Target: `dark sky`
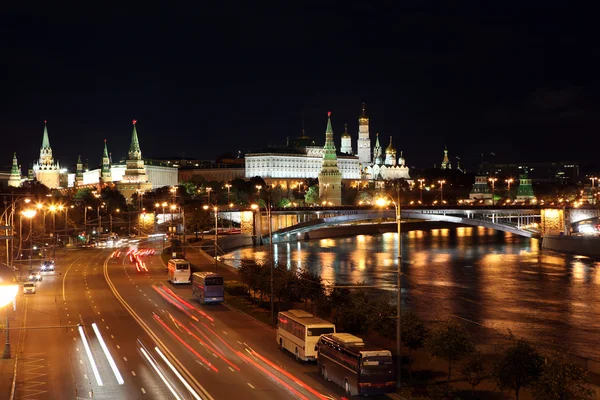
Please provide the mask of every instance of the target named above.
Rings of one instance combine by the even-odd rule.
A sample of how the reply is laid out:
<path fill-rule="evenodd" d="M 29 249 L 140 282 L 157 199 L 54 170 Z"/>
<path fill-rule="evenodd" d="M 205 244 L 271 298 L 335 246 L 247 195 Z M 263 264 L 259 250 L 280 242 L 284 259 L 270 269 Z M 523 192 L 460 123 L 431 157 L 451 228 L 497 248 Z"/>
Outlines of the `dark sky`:
<path fill-rule="evenodd" d="M 477 163 L 482 152 L 488 162 L 577 160 L 594 163 L 598 152 L 598 128 L 600 120 L 598 42 L 595 13 L 566 8 L 563 2 L 522 2 L 530 5 L 500 8 L 488 2 L 450 2 L 452 6 L 429 6 L 422 2 L 383 1 L 347 2 L 265 2 L 196 2 L 197 7 L 162 1 L 162 8 L 133 7 L 93 8 L 88 1 L 80 8 L 40 8 L 18 5 L 3 6 L 0 27 L 2 42 L 0 102 L 0 165 L 9 165 L 14 150 L 24 168 L 38 157 L 44 122 L 47 118 L 53 152 L 63 165 L 73 165 L 79 153 L 93 166 L 100 162 L 104 138 L 116 161 L 126 154 L 131 134 L 131 119 L 136 118 L 144 157 L 182 156 L 210 159 L 224 152 L 243 152 L 279 143 L 299 135 L 304 117 L 307 134 L 323 142 L 327 111 L 331 111 L 337 146 L 345 122 L 355 140 L 357 135 L 357 119 L 361 102 L 367 102 L 372 134 L 379 131 L 385 147 L 391 135 L 411 166 L 425 167 L 441 161 L 444 145 L 467 166 Z"/>

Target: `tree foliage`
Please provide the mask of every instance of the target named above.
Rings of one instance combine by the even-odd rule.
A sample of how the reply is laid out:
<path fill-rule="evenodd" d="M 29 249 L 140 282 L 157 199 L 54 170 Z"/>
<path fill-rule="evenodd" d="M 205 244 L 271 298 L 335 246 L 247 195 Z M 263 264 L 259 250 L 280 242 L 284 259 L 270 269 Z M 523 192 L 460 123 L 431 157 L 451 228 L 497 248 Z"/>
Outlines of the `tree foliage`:
<path fill-rule="evenodd" d="M 538 378 L 542 370 L 543 359 L 537 349 L 530 343 L 522 339 L 516 339 L 509 331 L 508 344 L 505 348 L 500 358 L 494 363 L 492 375 L 498 387 L 502 390 L 515 390 L 516 398 L 518 400 L 520 389 L 530 387 Z"/>
<path fill-rule="evenodd" d="M 484 377 L 485 371 L 485 364 L 484 360 L 483 355 L 480 351 L 475 351 L 467 357 L 463 365 L 462 370 L 462 375 L 464 380 L 471 385 L 472 389 L 471 394 L 473 397 L 473 393 L 476 386 L 480 384 Z"/>
<path fill-rule="evenodd" d="M 534 398 L 542 400 L 585 400 L 592 399 L 594 392 L 590 386 L 590 377 L 588 372 L 582 368 L 571 362 L 565 361 L 558 351 L 555 351 L 546 358 L 540 375 L 533 386 Z"/>
<path fill-rule="evenodd" d="M 440 358 L 448 361 L 448 382 L 450 381 L 453 363 L 462 359 L 474 351 L 474 345 L 470 340 L 470 336 L 464 327 L 460 324 L 453 320 L 449 319 L 441 323 L 430 331 L 426 341 L 426 346 L 430 354 L 434 358 Z"/>
<path fill-rule="evenodd" d="M 319 187 L 315 185 L 315 186 L 308 187 L 310 188 L 306 191 L 305 196 L 305 202 L 308 204 L 317 204 L 319 201 Z"/>
<path fill-rule="evenodd" d="M 423 347 L 424 345 L 427 334 L 427 330 L 422 319 L 415 313 L 411 311 L 402 312 L 401 329 L 401 338 L 403 345 L 409 349 L 409 377 L 412 378 L 411 359 L 411 352 Z"/>

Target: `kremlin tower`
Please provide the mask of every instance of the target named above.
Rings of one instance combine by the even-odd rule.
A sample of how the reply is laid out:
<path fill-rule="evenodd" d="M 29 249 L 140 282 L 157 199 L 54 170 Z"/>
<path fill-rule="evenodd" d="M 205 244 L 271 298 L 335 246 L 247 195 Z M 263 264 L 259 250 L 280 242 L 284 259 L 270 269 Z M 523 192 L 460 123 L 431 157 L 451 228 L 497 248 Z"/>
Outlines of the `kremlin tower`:
<path fill-rule="evenodd" d="M 22 183 L 20 166 L 18 164 L 16 154 L 14 152 L 12 166 L 8 182 L 8 186 L 11 187 L 20 187 Z"/>
<path fill-rule="evenodd" d="M 130 148 L 128 153 L 128 157 L 126 161 L 126 168 L 121 181 L 117 185 L 118 189 L 128 201 L 130 200 L 132 195 L 137 192 L 144 192 L 152 188 L 152 184 L 149 182 L 141 152 L 136 127 L 137 120 L 132 120 L 133 128 Z"/>
<path fill-rule="evenodd" d="M 328 112 L 328 119 L 326 131 L 326 141 L 323 150 L 323 161 L 321 170 L 318 176 L 319 186 L 319 194 L 321 202 L 326 202 L 336 206 L 342 205 L 341 196 L 341 187 L 342 175 L 338 168 L 338 163 L 333 136 L 333 132 L 330 117 L 331 112 Z"/>
<path fill-rule="evenodd" d="M 447 146 L 445 146 L 443 160 L 441 164 L 441 169 L 451 169 L 451 164 L 449 160 Z"/>
<path fill-rule="evenodd" d="M 83 179 L 84 181 L 83 174 L 83 165 L 81 160 L 81 156 L 79 154 L 76 166 L 76 170 L 75 183 L 76 186 L 80 186 L 83 185 Z"/>
<path fill-rule="evenodd" d="M 102 160 L 101 175 L 101 180 L 104 184 L 104 182 L 109 182 L 112 180 L 111 177 L 111 169 L 110 160 L 107 148 L 107 142 L 105 138 L 104 143 L 104 147 Z M 135 130 L 135 125 L 134 128 Z"/>
<path fill-rule="evenodd" d="M 50 145 L 47 127 L 47 121 L 45 121 L 42 145 L 40 151 L 40 157 L 38 162 L 33 167 L 34 176 L 37 181 L 51 189 L 60 188 L 60 166 L 58 162 L 55 163 Z"/>
<path fill-rule="evenodd" d="M 358 120 L 359 122 L 359 132 L 358 136 L 357 149 L 359 161 L 363 166 L 369 165 L 371 162 L 371 144 L 369 134 L 369 119 L 366 113 L 366 107 L 364 102 L 362 105 L 362 112 Z"/>
<path fill-rule="evenodd" d="M 376 139 L 373 156 L 375 165 L 381 165 L 383 164 L 382 159 L 382 150 L 381 146 L 379 142 L 379 133 L 376 134 Z"/>

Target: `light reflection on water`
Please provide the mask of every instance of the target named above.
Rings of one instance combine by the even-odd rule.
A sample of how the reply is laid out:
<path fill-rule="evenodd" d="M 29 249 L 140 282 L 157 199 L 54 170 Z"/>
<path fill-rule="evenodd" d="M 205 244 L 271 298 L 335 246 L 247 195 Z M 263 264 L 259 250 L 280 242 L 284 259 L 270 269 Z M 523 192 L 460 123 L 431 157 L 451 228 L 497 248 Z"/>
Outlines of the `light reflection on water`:
<path fill-rule="evenodd" d="M 428 231 L 412 231 L 402 235 L 403 274 L 403 306 L 413 309 L 428 320 L 439 320 L 455 315 L 499 332 L 505 332 L 509 327 L 516 335 L 529 337 L 541 342 L 555 342 L 570 343 L 575 353 L 600 359 L 600 350 L 596 345 L 600 327 L 600 263 L 589 259 L 542 251 L 538 240 L 525 238 L 480 227 L 453 228 Z M 381 294 L 393 295 L 396 287 L 397 249 L 397 233 L 386 233 L 379 235 L 360 235 L 353 237 L 326 239 L 288 244 L 284 243 L 274 246 L 274 257 L 280 265 L 293 269 L 306 268 L 320 275 L 327 285 L 353 284 L 359 282 L 382 289 Z M 236 266 L 242 258 L 268 260 L 268 247 L 238 249 L 225 256 Z"/>

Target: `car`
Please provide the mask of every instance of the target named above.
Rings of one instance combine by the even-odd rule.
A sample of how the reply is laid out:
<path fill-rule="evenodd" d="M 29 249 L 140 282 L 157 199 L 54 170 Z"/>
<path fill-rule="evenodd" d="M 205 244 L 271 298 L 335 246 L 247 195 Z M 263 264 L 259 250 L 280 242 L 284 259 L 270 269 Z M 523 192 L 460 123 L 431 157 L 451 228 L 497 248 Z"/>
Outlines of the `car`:
<path fill-rule="evenodd" d="M 55 269 L 54 260 L 45 260 L 42 264 L 40 268 L 41 271 L 54 271 Z"/>
<path fill-rule="evenodd" d="M 25 282 L 23 285 L 23 294 L 35 294 L 36 292 L 36 287 L 35 283 L 31 282 Z"/>
<path fill-rule="evenodd" d="M 42 276 L 40 272 L 38 271 L 36 272 L 31 272 L 28 276 L 28 281 L 32 282 L 37 281 L 42 281 Z"/>

